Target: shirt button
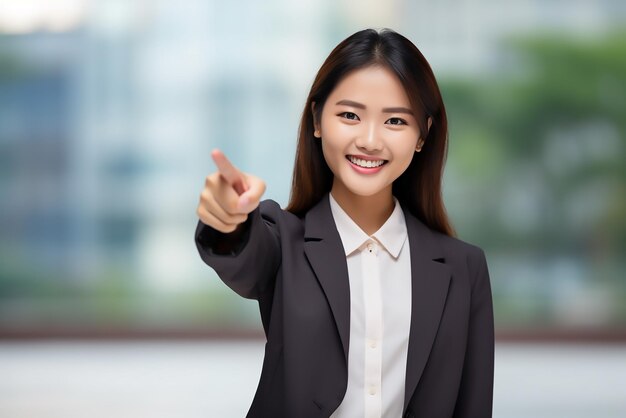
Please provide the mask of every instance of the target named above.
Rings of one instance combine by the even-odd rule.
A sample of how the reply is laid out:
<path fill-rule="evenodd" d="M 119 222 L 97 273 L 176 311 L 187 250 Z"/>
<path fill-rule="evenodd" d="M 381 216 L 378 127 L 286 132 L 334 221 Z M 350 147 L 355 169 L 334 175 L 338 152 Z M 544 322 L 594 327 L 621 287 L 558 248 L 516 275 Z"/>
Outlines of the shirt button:
<path fill-rule="evenodd" d="M 372 250 L 373 252 L 374 247 L 375 246 L 371 243 L 369 243 L 367 244 L 367 248 L 371 254 Z"/>
<path fill-rule="evenodd" d="M 371 388 L 370 386 L 369 394 L 373 396 L 374 395 L 376 394 L 376 389 L 373 385 Z"/>
<path fill-rule="evenodd" d="M 370 340 L 369 345 L 372 348 L 376 348 L 376 344 L 377 345 L 375 340 Z"/>

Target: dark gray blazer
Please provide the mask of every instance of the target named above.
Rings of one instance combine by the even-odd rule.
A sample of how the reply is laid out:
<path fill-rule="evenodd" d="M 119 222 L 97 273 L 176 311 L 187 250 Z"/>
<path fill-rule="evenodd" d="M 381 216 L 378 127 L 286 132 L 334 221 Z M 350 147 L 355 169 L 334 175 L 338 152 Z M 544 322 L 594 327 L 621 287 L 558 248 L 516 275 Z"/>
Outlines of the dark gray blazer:
<path fill-rule="evenodd" d="M 199 221 L 195 237 L 200 256 L 226 284 L 241 296 L 258 300 L 267 341 L 263 365 L 257 391 L 247 417 L 264 418 L 314 418 L 329 417 L 342 401 L 347 387 L 350 316 L 350 300 L 347 264 L 341 241 L 332 216 L 328 194 L 302 218 L 281 209 L 275 201 L 265 199 L 248 217 L 243 235 L 233 241 L 234 234 L 223 234 Z M 492 412 L 494 358 L 494 327 L 491 292 L 487 265 L 483 251 L 478 247 L 433 231 L 404 209 L 411 254 L 412 288 L 412 308 L 405 387 L 404 417 L 442 418 L 446 417 L 491 418 Z"/>

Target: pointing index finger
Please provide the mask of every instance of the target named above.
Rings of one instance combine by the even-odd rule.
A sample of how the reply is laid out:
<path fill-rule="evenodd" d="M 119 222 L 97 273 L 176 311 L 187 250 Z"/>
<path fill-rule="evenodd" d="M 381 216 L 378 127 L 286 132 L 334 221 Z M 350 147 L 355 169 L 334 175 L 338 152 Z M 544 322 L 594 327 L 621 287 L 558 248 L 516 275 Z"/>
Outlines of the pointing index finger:
<path fill-rule="evenodd" d="M 227 158 L 219 149 L 214 149 L 211 154 L 220 174 L 235 190 L 240 195 L 248 189 L 247 185 L 242 174 Z"/>

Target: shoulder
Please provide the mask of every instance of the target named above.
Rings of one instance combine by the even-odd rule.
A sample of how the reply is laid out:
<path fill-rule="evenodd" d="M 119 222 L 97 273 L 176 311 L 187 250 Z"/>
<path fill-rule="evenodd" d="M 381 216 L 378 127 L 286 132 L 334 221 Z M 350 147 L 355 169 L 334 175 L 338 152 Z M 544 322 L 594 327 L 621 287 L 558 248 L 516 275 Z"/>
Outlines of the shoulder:
<path fill-rule="evenodd" d="M 462 255 L 469 258 L 476 259 L 484 258 L 485 256 L 484 250 L 480 247 L 457 237 L 453 237 L 437 232 L 433 232 L 437 237 L 442 247 L 447 254 L 451 254 Z"/>
<path fill-rule="evenodd" d="M 487 266 L 487 260 L 484 250 L 478 246 L 454 237 L 440 234 L 440 238 L 445 252 L 445 261 L 456 265 L 459 272 L 465 272 L 461 274 L 466 277 L 469 282 L 472 289 L 479 288 L 487 288 L 490 286 L 489 281 L 489 270 Z"/>
<path fill-rule="evenodd" d="M 281 216 L 283 211 L 280 206 L 277 202 L 271 199 L 265 199 L 260 202 L 259 206 L 259 210 L 262 216 L 266 217 L 277 218 Z"/>
<path fill-rule="evenodd" d="M 446 264 L 454 264 L 466 271 L 472 280 L 476 280 L 487 273 L 487 264 L 486 255 L 483 249 L 477 245 L 463 240 L 457 237 L 452 237 L 436 231 L 431 231 L 439 245 L 443 253 Z"/>
<path fill-rule="evenodd" d="M 267 224 L 273 224 L 281 227 L 294 228 L 300 227 L 303 223 L 303 219 L 284 209 L 279 205 L 279 203 L 271 199 L 266 199 L 260 202 L 258 209 L 260 216 L 265 222 Z"/>
<path fill-rule="evenodd" d="M 467 259 L 476 260 L 484 258 L 484 251 L 478 246 L 474 244 L 463 240 L 457 237 L 448 235 L 432 228 L 424 221 L 404 207 L 405 220 L 407 225 L 407 232 L 415 238 L 417 242 L 423 246 L 421 251 L 425 251 L 429 257 L 444 259 L 448 262 L 463 259 Z"/>
<path fill-rule="evenodd" d="M 300 219 L 295 215 L 285 210 L 281 207 L 279 203 L 272 199 L 266 199 L 261 201 L 258 208 L 262 216 L 278 220 L 279 219 Z"/>

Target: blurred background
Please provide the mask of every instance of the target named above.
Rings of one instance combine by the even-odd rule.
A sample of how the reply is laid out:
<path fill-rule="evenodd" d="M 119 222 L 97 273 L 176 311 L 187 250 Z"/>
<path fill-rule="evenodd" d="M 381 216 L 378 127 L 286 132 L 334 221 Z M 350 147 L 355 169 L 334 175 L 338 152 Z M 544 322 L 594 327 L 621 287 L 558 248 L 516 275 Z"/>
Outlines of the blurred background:
<path fill-rule="evenodd" d="M 445 202 L 460 238 L 481 246 L 488 255 L 495 309 L 497 344 L 495 414 L 502 417 L 626 417 L 626 403 L 618 393 L 626 374 L 626 1 L 540 0 L 341 1 L 91 0 L 0 0 L 0 417 L 78 416 L 243 417 L 251 402 L 261 369 L 263 334 L 256 302 L 238 298 L 199 258 L 193 239 L 197 218 L 195 212 L 205 176 L 215 171 L 209 151 L 220 147 L 239 168 L 267 180 L 266 197 L 287 205 L 298 124 L 308 90 L 321 63 L 336 44 L 359 29 L 390 27 L 411 39 L 428 59 L 438 79 L 448 111 L 451 140 L 444 182 Z"/>

